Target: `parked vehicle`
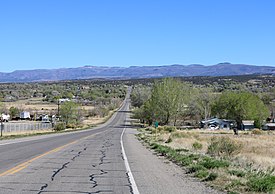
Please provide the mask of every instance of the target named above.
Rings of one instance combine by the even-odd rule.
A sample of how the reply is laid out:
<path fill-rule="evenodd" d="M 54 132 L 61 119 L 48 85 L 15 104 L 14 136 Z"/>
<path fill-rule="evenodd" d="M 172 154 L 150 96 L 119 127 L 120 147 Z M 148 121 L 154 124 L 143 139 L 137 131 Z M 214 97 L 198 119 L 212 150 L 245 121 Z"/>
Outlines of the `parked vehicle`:
<path fill-rule="evenodd" d="M 8 114 L 1 114 L 1 121 L 4 122 L 8 122 L 10 119 L 10 115 Z"/>

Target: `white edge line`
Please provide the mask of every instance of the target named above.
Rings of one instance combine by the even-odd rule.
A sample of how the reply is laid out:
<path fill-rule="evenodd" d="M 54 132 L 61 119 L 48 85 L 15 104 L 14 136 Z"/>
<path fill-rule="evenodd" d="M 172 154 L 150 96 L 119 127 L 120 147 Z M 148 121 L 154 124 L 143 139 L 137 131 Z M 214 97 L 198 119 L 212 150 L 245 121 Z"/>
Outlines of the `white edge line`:
<path fill-rule="evenodd" d="M 124 128 L 122 133 L 121 134 L 120 140 L 121 146 L 124 162 L 128 176 L 129 176 L 129 180 L 133 191 L 132 190 L 133 194 L 139 194 L 139 192 L 136 184 L 132 173 L 130 168 L 129 164 L 125 151 L 123 143 L 123 136 L 126 129 L 127 128 Z"/>

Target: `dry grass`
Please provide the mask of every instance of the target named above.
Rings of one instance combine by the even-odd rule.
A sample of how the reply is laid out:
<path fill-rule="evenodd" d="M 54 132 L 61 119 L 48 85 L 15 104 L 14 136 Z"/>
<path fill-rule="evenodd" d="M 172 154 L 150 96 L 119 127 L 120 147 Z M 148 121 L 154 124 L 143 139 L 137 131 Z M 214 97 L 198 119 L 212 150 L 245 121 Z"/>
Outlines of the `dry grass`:
<path fill-rule="evenodd" d="M 259 193 L 275 193 L 275 132 L 269 131 L 241 131 L 238 136 L 234 135 L 232 131 L 226 131 L 220 130 L 214 131 L 194 129 L 195 130 L 178 130 L 171 132 L 163 130 L 157 130 L 153 128 L 140 129 L 139 138 L 150 145 L 150 148 L 155 150 L 175 162 L 185 167 L 188 173 L 195 177 L 220 190 L 226 191 L 228 193 L 242 193 L 246 194 Z M 222 166 L 221 160 L 229 165 Z"/>
<path fill-rule="evenodd" d="M 25 135 L 40 134 L 53 132 L 53 130 L 51 129 L 47 129 L 43 130 L 35 130 L 29 131 L 11 132 L 4 133 L 3 136 L 10 136 Z"/>
<path fill-rule="evenodd" d="M 194 150 L 192 145 L 196 142 L 199 142 L 203 146 L 201 150 L 197 151 L 201 153 L 206 153 L 211 137 L 229 137 L 239 143 L 243 145 L 241 149 L 239 154 L 235 156 L 234 160 L 242 165 L 250 164 L 252 163 L 254 167 L 265 169 L 269 167 L 275 168 L 275 132 L 269 132 L 263 131 L 260 135 L 255 135 L 251 132 L 242 132 L 237 136 L 233 135 L 233 131 L 213 131 L 201 130 L 195 129 L 197 130 L 179 131 L 168 133 L 163 133 L 159 135 L 158 139 L 164 141 L 162 142 L 166 142 L 170 137 L 172 140 L 168 145 L 176 149 L 183 148 L 190 150 Z"/>
<path fill-rule="evenodd" d="M 57 112 L 58 107 L 57 103 L 52 103 L 43 101 L 43 98 L 31 98 L 29 99 L 23 100 L 19 100 L 15 102 L 3 102 L 4 106 L 7 110 L 11 108 L 9 107 L 15 107 L 22 111 L 25 110 L 25 111 L 29 111 L 34 113 L 43 114 L 56 114 Z M 81 106 L 82 109 L 86 111 L 88 111 L 94 109 L 94 106 Z"/>

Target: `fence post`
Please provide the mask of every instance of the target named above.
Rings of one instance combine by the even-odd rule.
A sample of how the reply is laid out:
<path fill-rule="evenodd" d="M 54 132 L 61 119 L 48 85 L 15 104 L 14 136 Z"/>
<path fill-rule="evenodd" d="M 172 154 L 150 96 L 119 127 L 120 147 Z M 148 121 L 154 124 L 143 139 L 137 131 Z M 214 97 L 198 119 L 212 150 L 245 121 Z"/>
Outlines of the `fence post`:
<path fill-rule="evenodd" d="M 1 121 L 1 138 L 3 136 L 3 132 L 4 126 L 2 119 Z"/>

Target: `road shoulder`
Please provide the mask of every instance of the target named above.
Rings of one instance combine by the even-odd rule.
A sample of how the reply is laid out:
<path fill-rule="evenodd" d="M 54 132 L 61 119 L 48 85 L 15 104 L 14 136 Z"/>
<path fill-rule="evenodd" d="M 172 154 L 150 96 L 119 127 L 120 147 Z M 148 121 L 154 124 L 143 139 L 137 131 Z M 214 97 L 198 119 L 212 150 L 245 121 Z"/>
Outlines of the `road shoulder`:
<path fill-rule="evenodd" d="M 188 176 L 180 167 L 165 159 L 157 156 L 150 150 L 149 150 L 139 142 L 135 135 L 137 134 L 137 130 L 132 128 L 127 128 L 123 140 L 125 145 L 125 149 L 131 169 L 140 193 L 156 194 L 165 193 L 177 193 L 182 194 L 186 193 L 190 194 L 207 193 L 222 193 L 214 190 L 212 188 L 208 187 L 203 183 L 194 178 Z"/>

